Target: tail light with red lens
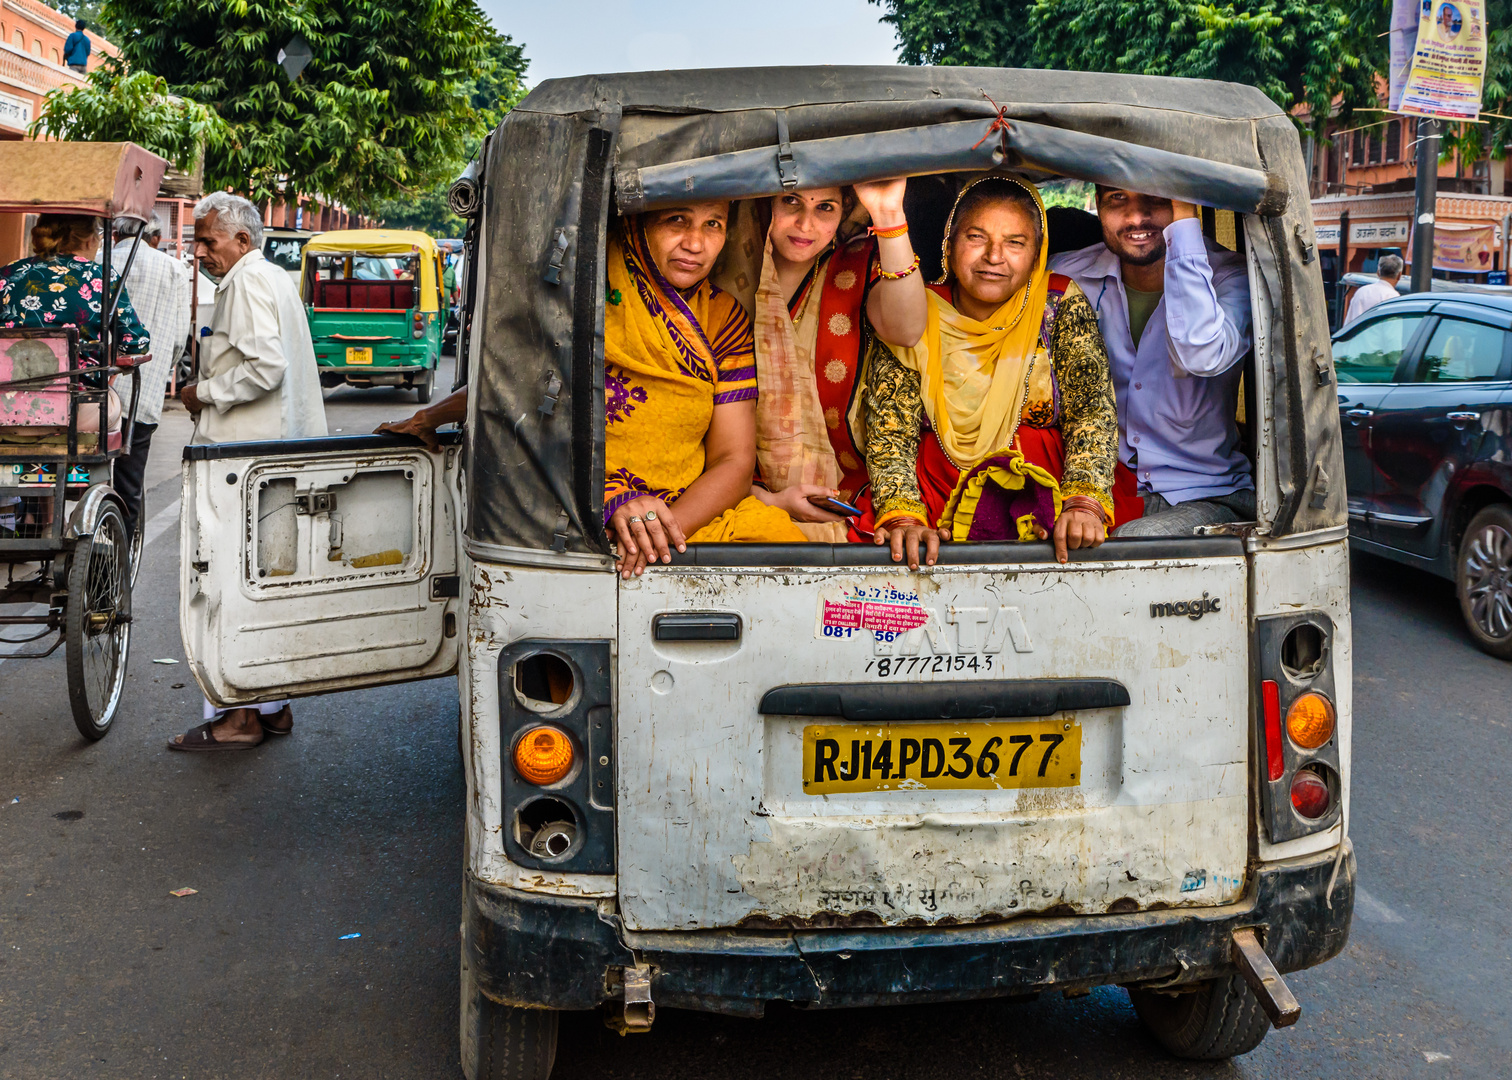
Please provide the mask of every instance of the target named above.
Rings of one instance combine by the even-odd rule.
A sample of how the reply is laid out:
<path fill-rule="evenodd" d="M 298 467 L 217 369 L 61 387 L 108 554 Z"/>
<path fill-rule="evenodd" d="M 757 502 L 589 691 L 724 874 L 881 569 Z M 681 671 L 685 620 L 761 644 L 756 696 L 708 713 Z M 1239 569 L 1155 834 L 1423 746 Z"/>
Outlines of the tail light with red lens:
<path fill-rule="evenodd" d="M 1327 814 L 1331 806 L 1332 796 L 1326 780 L 1314 770 L 1305 768 L 1298 771 L 1292 780 L 1290 796 L 1293 807 L 1302 817 L 1315 820 Z"/>

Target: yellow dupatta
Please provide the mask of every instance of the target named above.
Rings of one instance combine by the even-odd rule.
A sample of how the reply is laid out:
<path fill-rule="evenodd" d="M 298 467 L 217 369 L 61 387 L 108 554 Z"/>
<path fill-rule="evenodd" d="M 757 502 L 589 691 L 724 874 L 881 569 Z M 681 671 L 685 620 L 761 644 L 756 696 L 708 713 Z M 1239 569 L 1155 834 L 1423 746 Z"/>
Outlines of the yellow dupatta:
<path fill-rule="evenodd" d="M 997 450 L 1010 447 L 1021 417 L 1031 375 L 1037 362 L 1049 363 L 1039 334 L 1048 296 L 1046 214 L 1036 188 L 1000 174 L 974 180 L 961 191 L 947 221 L 944 242 L 946 272 L 941 282 L 949 281 L 949 248 L 957 211 L 966 193 L 981 183 L 1010 184 L 1030 194 L 1040 216 L 1041 241 L 1036 266 L 1027 284 L 1015 293 L 986 321 L 971 319 L 932 291 L 927 292 L 928 308 L 925 335 L 914 348 L 893 350 L 902 364 L 920 375 L 924 409 L 944 451 L 957 467 L 967 471 Z"/>

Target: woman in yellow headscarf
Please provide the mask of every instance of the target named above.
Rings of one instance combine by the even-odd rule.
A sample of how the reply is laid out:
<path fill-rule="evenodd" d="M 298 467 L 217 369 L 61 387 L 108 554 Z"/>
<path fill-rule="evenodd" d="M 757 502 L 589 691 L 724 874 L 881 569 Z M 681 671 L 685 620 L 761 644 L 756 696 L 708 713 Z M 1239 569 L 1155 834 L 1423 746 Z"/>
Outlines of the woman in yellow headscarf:
<path fill-rule="evenodd" d="M 1092 307 L 1072 280 L 1047 272 L 1045 210 L 1034 187 L 1007 176 L 989 175 L 964 187 L 946 225 L 943 278 L 928 291 L 925 334 L 915 342 L 894 342 L 873 350 L 869 390 L 867 462 L 872 481 L 877 543 L 890 542 L 894 558 L 917 568 L 922 540 L 927 564 L 933 564 L 940 539 L 1054 538 L 1057 558 L 1066 562 L 1066 550 L 1101 545 L 1112 522 L 1112 491 L 1117 445 L 1117 418 L 1106 352 Z M 1012 498 L 996 506 L 998 521 L 988 523 L 984 492 L 1008 491 Z"/>
<path fill-rule="evenodd" d="M 604 526 L 619 547 L 619 571 L 627 578 L 690 542 L 784 542 L 805 540 L 785 512 L 749 496 L 755 458 L 756 375 L 751 321 L 736 301 L 707 280 L 724 243 L 728 219 L 728 202 L 694 202 L 629 219 L 609 243 L 607 302 L 605 312 L 605 461 Z"/>

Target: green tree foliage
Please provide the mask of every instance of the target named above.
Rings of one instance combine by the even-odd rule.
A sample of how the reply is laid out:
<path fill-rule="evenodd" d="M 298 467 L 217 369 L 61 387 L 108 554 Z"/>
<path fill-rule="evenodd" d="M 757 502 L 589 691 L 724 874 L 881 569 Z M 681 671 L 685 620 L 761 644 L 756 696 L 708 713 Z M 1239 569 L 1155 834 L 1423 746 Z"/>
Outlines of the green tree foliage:
<path fill-rule="evenodd" d="M 495 127 L 503 117 L 525 94 L 524 77 L 528 64 L 522 46 L 514 44 L 508 35 L 500 35 L 490 49 L 489 59 L 472 84 L 469 100 L 488 129 Z M 390 227 L 423 231 L 438 237 L 462 237 L 466 222 L 451 213 L 446 200 L 446 191 L 455 175 L 448 175 L 432 188 L 420 194 L 392 199 L 378 207 L 377 215 Z M 469 146 L 464 158 L 472 159 L 481 143 L 481 138 Z"/>
<path fill-rule="evenodd" d="M 45 97 L 39 116 L 30 127 L 29 134 L 71 141 L 132 141 L 168 159 L 181 171 L 191 172 L 201 151 L 218 152 L 231 138 L 226 124 L 204 104 L 169 96 L 166 80 L 143 71 L 127 74 L 118 62 L 108 61 L 90 74 L 86 87 L 54 89 Z"/>
<path fill-rule="evenodd" d="M 206 156 L 206 188 L 229 187 L 260 201 L 296 191 L 317 193 L 364 211 L 385 200 L 429 189 L 453 169 L 486 126 L 469 97 L 499 38 L 473 0 L 105 0 L 105 13 L 128 65 L 163 76 L 174 92 L 207 104 L 230 126 L 232 138 Z M 297 35 L 310 45 L 314 58 L 293 84 L 276 62 L 278 53 Z"/>
<path fill-rule="evenodd" d="M 1373 74 L 1385 65 L 1386 40 L 1375 35 L 1386 26 L 1386 0 L 1254 0 L 1243 5 L 1194 3 L 1187 0 L 871 0 L 888 10 L 882 19 L 897 28 L 903 62 L 1049 68 L 1217 79 L 1256 85 L 1283 109 L 1306 103 L 1314 117 L 1328 117 L 1334 98 L 1341 96 L 1345 107 L 1374 104 Z"/>

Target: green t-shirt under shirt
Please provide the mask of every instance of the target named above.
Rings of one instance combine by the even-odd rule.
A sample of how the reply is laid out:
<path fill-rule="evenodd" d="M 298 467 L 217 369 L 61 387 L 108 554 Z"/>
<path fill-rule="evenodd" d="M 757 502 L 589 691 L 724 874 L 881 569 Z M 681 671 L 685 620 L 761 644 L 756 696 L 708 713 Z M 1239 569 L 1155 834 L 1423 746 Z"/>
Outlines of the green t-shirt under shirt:
<path fill-rule="evenodd" d="M 1148 292 L 1134 289 L 1126 285 L 1125 290 L 1128 298 L 1129 324 L 1134 345 L 1138 348 L 1144 329 L 1163 296 L 1163 290 Z"/>

